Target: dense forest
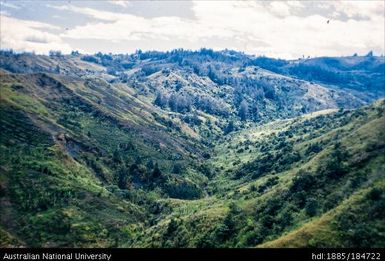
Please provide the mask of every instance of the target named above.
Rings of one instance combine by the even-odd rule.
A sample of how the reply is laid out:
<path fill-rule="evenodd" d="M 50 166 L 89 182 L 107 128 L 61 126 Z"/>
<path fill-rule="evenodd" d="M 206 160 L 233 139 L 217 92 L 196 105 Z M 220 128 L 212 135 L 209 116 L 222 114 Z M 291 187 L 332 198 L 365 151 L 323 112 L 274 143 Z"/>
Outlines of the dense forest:
<path fill-rule="evenodd" d="M 385 90 L 385 58 L 373 56 L 326 57 L 294 60 L 284 60 L 253 56 L 231 50 L 215 51 L 208 49 L 193 51 L 180 49 L 167 52 L 144 52 L 139 50 L 132 54 L 103 54 L 85 55 L 75 51 L 67 56 L 53 50 L 48 56 L 0 51 L 0 246 L 5 247 L 329 247 L 385 247 Z"/>

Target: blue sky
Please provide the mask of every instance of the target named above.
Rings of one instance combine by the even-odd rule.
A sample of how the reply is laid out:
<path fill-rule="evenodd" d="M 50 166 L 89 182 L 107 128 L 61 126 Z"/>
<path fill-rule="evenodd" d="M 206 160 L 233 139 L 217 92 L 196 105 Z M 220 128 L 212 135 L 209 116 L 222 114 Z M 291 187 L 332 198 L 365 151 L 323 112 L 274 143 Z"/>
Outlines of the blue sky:
<path fill-rule="evenodd" d="M 385 24 L 384 1 L 250 1 L 109 1 L 105 0 L 89 1 L 74 0 L 70 1 L 41 1 L 1 0 L 1 49 L 11 48 L 17 51 L 33 51 L 37 53 L 46 53 L 50 50 L 60 50 L 65 53 L 75 50 L 85 53 L 105 52 L 120 53 L 131 53 L 138 49 L 147 50 L 170 50 L 175 48 L 196 49 L 206 47 L 218 50 L 227 48 L 241 51 L 251 54 L 292 59 L 304 56 L 342 56 L 356 53 L 364 55 L 372 49 L 377 56 L 384 54 Z"/>

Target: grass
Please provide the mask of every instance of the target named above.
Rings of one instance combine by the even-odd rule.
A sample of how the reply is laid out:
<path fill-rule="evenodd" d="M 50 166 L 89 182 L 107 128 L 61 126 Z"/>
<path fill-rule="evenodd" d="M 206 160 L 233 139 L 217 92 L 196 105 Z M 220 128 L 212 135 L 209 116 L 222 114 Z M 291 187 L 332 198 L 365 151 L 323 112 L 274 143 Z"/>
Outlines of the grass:
<path fill-rule="evenodd" d="M 356 213 L 354 214 L 364 216 L 370 214 L 363 211 L 368 203 L 366 199 L 369 193 L 374 188 L 378 188 L 384 191 L 385 187 L 385 183 L 383 179 L 373 184 L 373 188 L 366 188 L 358 191 L 345 200 L 336 208 L 326 213 L 320 217 L 305 224 L 299 228 L 275 240 L 267 242 L 257 246 L 263 248 L 301 247 L 350 247 L 341 235 L 342 234 L 336 226 L 336 221 L 337 217 L 345 215 L 349 208 L 353 208 L 362 213 Z M 383 245 L 383 242 L 375 242 L 379 246 Z M 384 221 L 382 220 L 377 220 L 383 225 Z M 374 224 L 371 223 L 366 225 L 369 227 Z M 384 232 L 379 232 L 384 236 Z M 363 217 L 366 219 L 370 217 Z M 372 245 L 371 247 L 376 247 Z"/>
<path fill-rule="evenodd" d="M 183 114 L 153 106 L 154 95 L 129 84 L 115 83 L 103 75 L 102 68 L 95 65 L 94 69 L 101 79 L 70 78 L 59 74 L 2 74 L 1 85 L 0 189 L 1 194 L 0 205 L 2 212 L 0 235 L 1 245 L 80 247 L 217 247 L 266 247 L 363 246 L 377 241 L 376 246 L 384 246 L 384 226 L 381 212 L 384 186 L 384 100 L 356 110 L 327 110 L 284 120 L 275 120 L 266 124 L 236 121 L 235 125 L 238 130 L 223 136 L 223 130 L 229 121 L 223 117 L 194 109 L 190 114 L 196 114 L 202 122 L 196 125 L 183 122 Z M 199 83 L 202 88 L 208 83 L 209 93 L 220 93 L 221 89 L 206 79 Z M 149 77 L 148 81 L 164 82 L 160 73 Z M 69 70 L 73 65 L 55 60 L 48 64 L 59 64 Z M 368 208 L 375 219 L 360 213 L 359 208 Z M 71 73 L 81 74 L 86 64 L 80 64 L 77 71 Z M 268 101 L 268 110 L 275 110 L 273 101 Z M 353 232 L 346 232 L 345 223 L 353 227 Z M 361 242 L 353 241 L 361 234 L 365 235 Z M 354 221 L 355 218 L 369 225 L 363 226 Z M 39 57 L 38 64 L 44 64 L 44 58 Z M 179 171 L 173 171 L 176 164 L 180 164 Z M 156 172 L 155 164 L 161 173 Z"/>

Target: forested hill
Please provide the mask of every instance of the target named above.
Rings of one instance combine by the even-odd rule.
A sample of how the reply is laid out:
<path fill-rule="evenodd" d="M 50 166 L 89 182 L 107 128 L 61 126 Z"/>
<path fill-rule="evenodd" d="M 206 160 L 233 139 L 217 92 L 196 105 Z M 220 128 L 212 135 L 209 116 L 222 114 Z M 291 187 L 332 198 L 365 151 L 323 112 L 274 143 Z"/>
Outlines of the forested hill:
<path fill-rule="evenodd" d="M 9 52 L 1 52 L 1 68 L 13 73 L 50 73 L 85 79 L 99 78 L 110 84 L 120 83 L 135 90 L 138 95 L 146 96 L 159 106 L 170 111 L 186 113 L 193 109 L 221 117 L 238 116 L 243 119 L 261 121 L 297 116 L 301 114 L 322 109 L 342 107 L 347 108 L 354 108 L 384 96 L 384 83 L 385 57 L 359 56 L 332 58 L 319 58 L 290 61 L 251 56 L 232 51 L 215 52 L 209 49 L 197 51 L 176 50 L 169 52 L 139 52 L 129 55 L 111 55 L 99 53 L 95 55 L 82 55 L 75 52 L 71 55 L 64 56 L 59 53 L 52 52 L 50 57 L 27 54 L 13 54 Z"/>
<path fill-rule="evenodd" d="M 97 54 L 85 55 L 74 52 L 68 56 L 53 51 L 49 56 L 0 51 L 0 246 L 158 247 L 348 246 L 385 246 L 384 135 L 385 58 L 372 56 L 328 57 L 290 61 L 252 56 L 229 50 L 218 52 L 203 48 L 199 51 L 142 52 L 126 55 Z"/>

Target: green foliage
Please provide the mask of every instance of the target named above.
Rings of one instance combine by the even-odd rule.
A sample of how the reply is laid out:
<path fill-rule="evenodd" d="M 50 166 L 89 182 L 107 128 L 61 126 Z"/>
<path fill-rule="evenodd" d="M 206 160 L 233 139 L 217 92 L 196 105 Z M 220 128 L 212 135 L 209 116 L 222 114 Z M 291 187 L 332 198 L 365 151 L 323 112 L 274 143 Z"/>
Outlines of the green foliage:
<path fill-rule="evenodd" d="M 384 247 L 385 233 L 384 227 L 385 209 L 385 190 L 377 187 L 370 190 L 366 197 L 367 201 L 362 201 L 357 205 L 348 207 L 348 209 L 339 215 L 336 220 L 334 226 L 340 231 L 342 239 L 345 243 L 346 246 L 365 247 Z"/>
<path fill-rule="evenodd" d="M 316 215 L 317 213 L 318 207 L 318 203 L 316 199 L 314 198 L 308 198 L 305 205 L 305 213 L 309 216 L 311 217 Z"/>
<path fill-rule="evenodd" d="M 197 185 L 187 181 L 179 181 L 175 179 L 173 179 L 168 181 L 165 185 L 165 190 L 168 195 L 173 198 L 188 199 L 196 199 L 201 197 L 202 195 L 202 191 Z"/>
<path fill-rule="evenodd" d="M 75 55 L 50 57 L 0 52 L 1 67 L 7 71 L 0 72 L 2 93 L 0 109 L 0 207 L 2 216 L 0 226 L 1 245 L 21 245 L 39 247 L 249 247 L 285 239 L 286 234 L 314 223 L 325 227 L 330 237 L 312 232 L 291 242 L 292 246 L 302 243 L 306 246 L 384 246 L 384 192 L 382 184 L 384 177 L 384 100 L 360 109 L 317 112 L 313 114 L 299 115 L 339 104 L 347 108 L 358 106 L 377 95 L 372 89 L 370 94 L 360 93 L 358 99 L 338 90 L 323 88 L 320 96 L 317 85 L 311 86 L 313 100 L 308 99 L 308 88 L 300 81 L 261 70 L 257 66 L 280 68 L 286 72 L 301 76 L 302 70 L 286 69 L 286 62 L 251 58 L 232 51 L 216 52 L 206 49 L 195 52 L 179 50 L 167 53 L 137 51 L 134 55 L 109 55 L 100 53 L 91 56 Z"/>

